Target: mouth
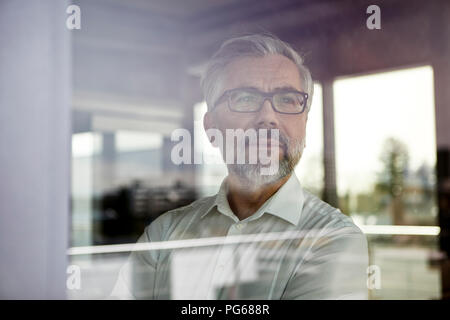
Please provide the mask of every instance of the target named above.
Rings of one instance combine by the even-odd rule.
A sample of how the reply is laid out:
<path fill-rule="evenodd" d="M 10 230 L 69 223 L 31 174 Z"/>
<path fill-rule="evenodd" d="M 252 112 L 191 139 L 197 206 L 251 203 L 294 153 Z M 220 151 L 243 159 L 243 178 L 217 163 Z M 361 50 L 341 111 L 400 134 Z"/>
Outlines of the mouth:
<path fill-rule="evenodd" d="M 272 157 L 276 155 L 274 154 L 279 154 L 279 158 L 284 158 L 287 153 L 287 146 L 280 141 L 273 139 L 262 139 L 257 142 L 247 144 L 246 148 L 250 154 L 254 153 L 260 156 L 262 151 L 265 155 Z"/>
<path fill-rule="evenodd" d="M 280 143 L 279 141 L 272 139 L 266 140 L 262 140 L 262 139 L 258 141 L 253 143 L 248 143 L 248 146 L 254 148 L 270 149 L 275 148 L 281 148 L 283 147 Z"/>
<path fill-rule="evenodd" d="M 255 140 L 248 137 L 245 138 L 245 148 L 250 152 L 255 152 L 259 153 L 260 150 L 267 151 L 267 154 L 273 154 L 273 152 L 278 153 L 277 148 L 280 153 L 280 156 L 286 156 L 288 151 L 288 142 L 286 138 L 281 134 L 275 136 L 270 133 L 272 132 L 268 130 L 267 135 L 258 134 Z"/>

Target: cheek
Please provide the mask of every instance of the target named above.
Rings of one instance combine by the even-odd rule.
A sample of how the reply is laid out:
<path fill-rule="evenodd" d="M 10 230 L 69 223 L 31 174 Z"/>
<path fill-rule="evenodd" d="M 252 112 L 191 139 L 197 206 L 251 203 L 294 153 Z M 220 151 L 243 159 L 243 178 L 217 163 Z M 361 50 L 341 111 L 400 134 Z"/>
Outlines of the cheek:
<path fill-rule="evenodd" d="M 285 126 L 286 130 L 286 132 L 288 135 L 290 139 L 292 139 L 299 140 L 304 138 L 306 134 L 306 121 L 304 120 L 296 120 L 298 121 L 293 121 L 289 123 Z"/>
<path fill-rule="evenodd" d="M 248 128 L 249 123 L 251 122 L 251 118 L 242 113 L 234 113 L 223 111 L 216 113 L 216 117 L 215 122 L 217 123 L 220 130 L 225 131 L 225 129 L 236 129 L 240 128 L 244 129 Z"/>

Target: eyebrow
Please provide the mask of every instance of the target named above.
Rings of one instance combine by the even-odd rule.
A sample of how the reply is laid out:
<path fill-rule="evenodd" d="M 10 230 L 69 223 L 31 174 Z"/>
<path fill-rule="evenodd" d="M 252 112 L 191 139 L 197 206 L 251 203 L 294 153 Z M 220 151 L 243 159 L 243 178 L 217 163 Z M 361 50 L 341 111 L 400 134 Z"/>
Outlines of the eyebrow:
<path fill-rule="evenodd" d="M 294 87 L 289 85 L 286 86 L 276 87 L 271 90 L 270 92 L 282 91 L 289 90 L 297 91 L 301 91 Z M 252 90 L 261 91 L 260 89 L 252 86 L 246 86 L 242 87 L 238 87 L 231 90 L 238 89 L 247 89 Z"/>
<path fill-rule="evenodd" d="M 273 89 L 273 91 L 284 90 L 302 91 L 300 88 L 300 90 L 292 86 L 288 85 L 288 86 L 277 87 Z"/>
<path fill-rule="evenodd" d="M 244 90 L 252 90 L 260 92 L 262 92 L 260 89 L 253 86 L 245 86 L 241 87 L 238 87 L 226 90 L 226 91 L 222 93 L 222 95 L 218 98 L 214 104 L 212 109 L 213 111 L 220 101 L 221 102 L 227 92 L 233 90 L 239 89 Z M 272 91 L 271 89 L 270 93 L 284 91 L 300 91 L 294 87 L 290 85 L 285 85 L 287 86 L 275 87 Z M 302 92 L 301 89 L 300 92 Z"/>
<path fill-rule="evenodd" d="M 269 93 L 271 92 L 284 91 L 303 91 L 298 89 L 293 87 L 293 86 L 288 85 L 286 86 L 276 87 L 272 89 Z M 264 92 L 258 88 L 251 86 L 245 86 L 243 87 L 237 87 L 229 90 L 243 89 L 241 90 L 253 90 L 261 92 Z M 229 91 L 228 89 L 227 91 Z"/>

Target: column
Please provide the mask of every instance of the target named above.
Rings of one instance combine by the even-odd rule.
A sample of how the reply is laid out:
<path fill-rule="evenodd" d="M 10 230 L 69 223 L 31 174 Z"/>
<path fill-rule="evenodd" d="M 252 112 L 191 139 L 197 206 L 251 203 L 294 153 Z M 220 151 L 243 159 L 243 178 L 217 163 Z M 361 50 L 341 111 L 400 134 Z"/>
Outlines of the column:
<path fill-rule="evenodd" d="M 322 82 L 323 90 L 323 125 L 324 135 L 323 133 L 324 141 L 324 180 L 323 200 L 335 207 L 338 207 L 338 201 L 336 183 L 335 149 L 335 139 L 334 116 L 333 79 L 328 79 Z"/>
<path fill-rule="evenodd" d="M 0 195 L 0 299 L 65 299 L 68 233 L 70 164 L 70 143 L 71 139 L 70 120 L 71 81 L 70 33 L 65 24 L 68 1 L 43 0 L 39 1 L 1 0 L 0 5 L 0 29 L 2 33 L 0 44 L 0 173 L 1 180 Z"/>

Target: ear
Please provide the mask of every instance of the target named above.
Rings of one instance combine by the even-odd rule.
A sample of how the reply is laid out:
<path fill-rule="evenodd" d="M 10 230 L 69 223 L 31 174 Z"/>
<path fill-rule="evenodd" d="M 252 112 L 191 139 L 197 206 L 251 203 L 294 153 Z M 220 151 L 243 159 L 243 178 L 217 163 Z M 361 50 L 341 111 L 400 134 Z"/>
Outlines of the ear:
<path fill-rule="evenodd" d="M 210 111 L 207 111 L 204 116 L 203 118 L 203 122 L 204 130 L 206 131 L 211 128 L 213 128 L 213 122 L 212 115 Z"/>

